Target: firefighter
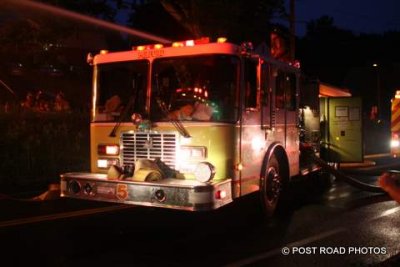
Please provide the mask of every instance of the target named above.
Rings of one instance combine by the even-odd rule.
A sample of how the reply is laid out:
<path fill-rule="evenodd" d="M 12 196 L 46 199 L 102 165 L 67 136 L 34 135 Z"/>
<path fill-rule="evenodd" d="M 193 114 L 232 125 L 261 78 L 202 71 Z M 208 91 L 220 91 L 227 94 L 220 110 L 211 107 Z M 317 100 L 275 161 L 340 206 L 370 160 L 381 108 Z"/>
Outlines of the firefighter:
<path fill-rule="evenodd" d="M 35 99 L 32 93 L 30 92 L 28 92 L 25 99 L 21 104 L 22 108 L 27 109 L 32 109 L 34 107 L 35 103 Z"/>
<path fill-rule="evenodd" d="M 400 203 L 400 173 L 394 172 L 386 172 L 380 176 L 378 180 L 379 184 L 383 190 L 385 190 L 390 196 L 391 197 L 399 203 Z"/>
<path fill-rule="evenodd" d="M 62 92 L 58 92 L 55 98 L 54 105 L 54 110 L 57 111 L 66 111 L 70 110 L 70 106 L 68 102 L 65 98 L 63 93 Z"/>
<path fill-rule="evenodd" d="M 105 111 L 106 113 L 117 112 L 122 108 L 122 103 L 121 98 L 117 95 L 113 95 L 113 96 L 109 98 L 106 102 L 105 107 Z"/>

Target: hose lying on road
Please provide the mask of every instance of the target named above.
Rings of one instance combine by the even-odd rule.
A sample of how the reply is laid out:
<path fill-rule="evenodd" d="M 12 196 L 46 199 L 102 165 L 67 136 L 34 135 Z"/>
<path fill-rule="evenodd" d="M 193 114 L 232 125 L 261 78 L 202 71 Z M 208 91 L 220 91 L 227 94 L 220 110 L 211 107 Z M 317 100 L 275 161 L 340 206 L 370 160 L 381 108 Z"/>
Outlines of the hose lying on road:
<path fill-rule="evenodd" d="M 51 184 L 48 186 L 48 190 L 37 196 L 35 196 L 31 198 L 20 198 L 9 195 L 3 194 L 0 193 L 0 200 L 3 199 L 13 200 L 18 201 L 39 201 L 52 200 L 60 198 L 60 188 L 59 184 Z"/>
<path fill-rule="evenodd" d="M 336 178 L 341 180 L 351 185 L 364 191 L 367 191 L 377 193 L 381 193 L 385 194 L 388 193 L 381 188 L 381 187 L 367 183 L 362 182 L 350 176 L 346 175 L 329 164 L 317 156 L 312 149 L 313 148 L 308 148 L 304 146 L 302 146 L 302 151 L 321 167 L 336 177 Z"/>

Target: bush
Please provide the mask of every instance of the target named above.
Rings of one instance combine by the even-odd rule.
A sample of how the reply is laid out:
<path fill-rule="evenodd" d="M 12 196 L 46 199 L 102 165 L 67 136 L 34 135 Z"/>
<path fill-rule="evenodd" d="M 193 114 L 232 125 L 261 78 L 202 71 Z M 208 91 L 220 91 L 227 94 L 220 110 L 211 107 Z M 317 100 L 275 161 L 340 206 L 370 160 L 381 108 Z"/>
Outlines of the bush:
<path fill-rule="evenodd" d="M 79 111 L 65 113 L 61 112 L 57 113 L 53 112 L 22 112 L 6 113 L 0 114 L 0 185 L 4 186 L 13 185 L 15 186 L 59 182 L 59 175 L 64 172 L 75 171 L 88 171 L 90 167 L 89 138 L 89 113 Z"/>

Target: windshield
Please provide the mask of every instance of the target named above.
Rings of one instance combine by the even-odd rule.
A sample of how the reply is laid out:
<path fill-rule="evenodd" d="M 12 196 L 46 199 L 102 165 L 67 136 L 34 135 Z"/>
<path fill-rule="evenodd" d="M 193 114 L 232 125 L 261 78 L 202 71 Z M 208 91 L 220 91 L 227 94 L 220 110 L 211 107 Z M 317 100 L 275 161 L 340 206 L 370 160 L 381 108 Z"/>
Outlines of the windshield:
<path fill-rule="evenodd" d="M 236 118 L 237 111 L 235 98 L 236 94 L 239 61 L 237 57 L 222 55 L 207 55 L 205 56 L 167 58 L 161 58 L 154 61 L 152 73 L 152 83 L 153 89 L 151 103 L 151 121 L 157 121 L 170 120 L 195 121 L 234 122 Z M 166 108 L 159 108 L 163 106 Z"/>
<path fill-rule="evenodd" d="M 130 121 L 130 115 L 134 113 L 144 114 L 145 111 L 147 80 L 149 65 L 148 61 L 142 60 L 144 61 L 136 61 L 113 63 L 98 65 L 97 80 L 96 78 L 97 85 L 95 91 L 96 101 L 94 121 Z"/>

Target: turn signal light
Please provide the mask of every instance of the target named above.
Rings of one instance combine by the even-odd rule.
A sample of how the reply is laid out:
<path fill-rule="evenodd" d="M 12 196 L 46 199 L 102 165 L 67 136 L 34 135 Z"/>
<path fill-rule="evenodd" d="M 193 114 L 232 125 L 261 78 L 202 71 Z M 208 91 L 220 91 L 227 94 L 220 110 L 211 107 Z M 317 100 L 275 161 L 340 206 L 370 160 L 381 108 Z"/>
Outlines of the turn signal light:
<path fill-rule="evenodd" d="M 119 146 L 117 145 L 107 145 L 102 144 L 98 145 L 98 154 L 101 155 L 107 155 L 114 156 L 119 155 Z"/>
<path fill-rule="evenodd" d="M 220 37 L 217 39 L 217 43 L 225 43 L 227 40 L 228 39 L 224 37 Z"/>
<path fill-rule="evenodd" d="M 172 47 L 184 47 L 184 44 L 181 42 L 174 42 L 172 45 Z"/>
<path fill-rule="evenodd" d="M 224 199 L 227 195 L 226 191 L 224 190 L 219 190 L 215 192 L 215 198 L 218 199 Z"/>

